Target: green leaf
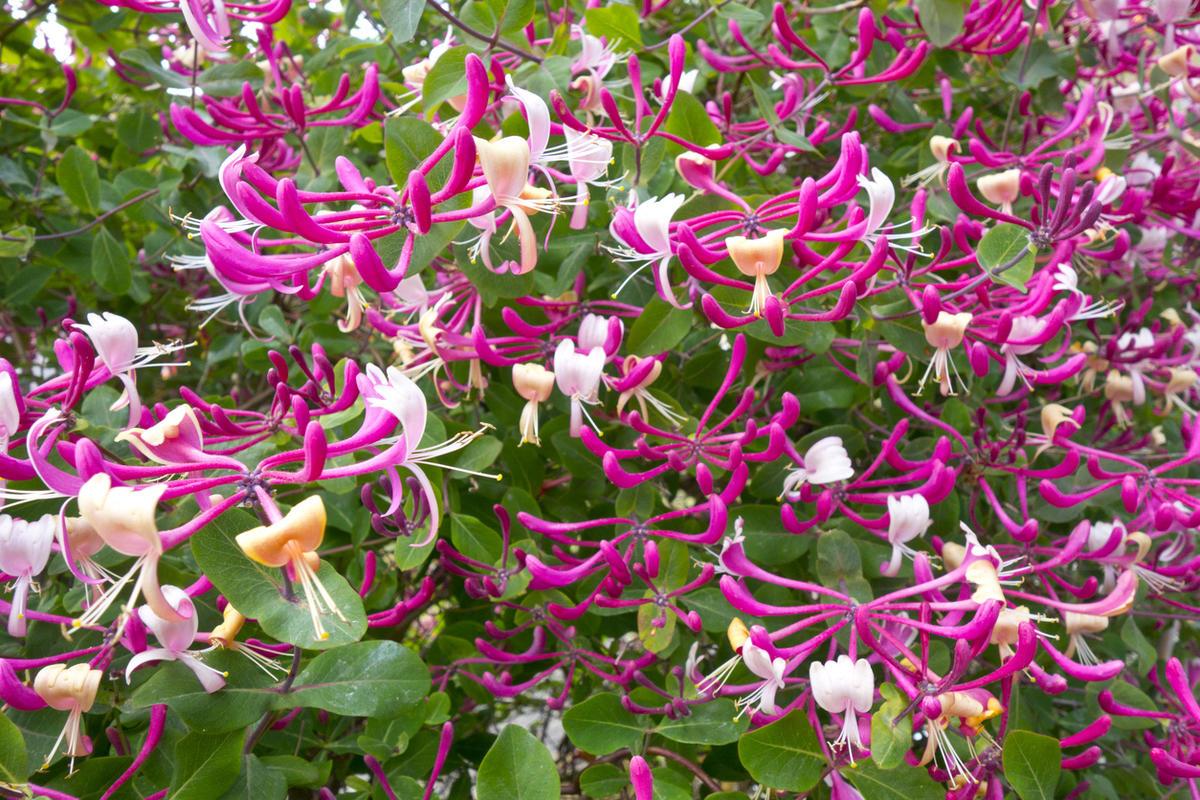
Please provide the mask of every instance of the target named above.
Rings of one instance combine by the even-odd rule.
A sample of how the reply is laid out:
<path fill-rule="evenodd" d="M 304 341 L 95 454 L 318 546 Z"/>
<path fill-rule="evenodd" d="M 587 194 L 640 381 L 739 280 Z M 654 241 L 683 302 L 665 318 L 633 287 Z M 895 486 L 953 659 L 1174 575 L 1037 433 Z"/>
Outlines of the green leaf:
<path fill-rule="evenodd" d="M 262 762 L 263 766 L 281 775 L 289 787 L 298 787 L 319 789 L 327 784 L 333 763 L 327 760 L 315 762 L 293 755 L 272 755 L 263 757 Z"/>
<path fill-rule="evenodd" d="M 693 143 L 707 146 L 721 143 L 721 135 L 709 116 L 702 103 L 690 93 L 678 92 L 664 125 L 664 130 Z M 671 143 L 670 147 L 681 150 L 679 145 Z"/>
<path fill-rule="evenodd" d="M 907 707 L 907 700 L 892 684 L 883 684 L 879 690 L 885 701 L 872 715 L 871 726 L 871 759 L 881 769 L 890 770 L 900 765 L 904 759 L 904 755 L 912 748 L 912 716 L 905 715 L 895 726 L 891 721 Z"/>
<path fill-rule="evenodd" d="M 559 776 L 555 762 L 545 745 L 520 726 L 507 725 L 488 751 L 479 765 L 476 786 L 476 800 L 558 800 L 561 796 Z"/>
<path fill-rule="evenodd" d="M 385 160 L 393 182 L 401 186 L 407 185 L 409 173 L 420 165 L 437 147 L 443 139 L 429 123 L 412 116 L 401 116 L 388 119 L 384 128 Z"/>
<path fill-rule="evenodd" d="M 1030 243 L 1028 231 L 1023 227 L 1010 223 L 1000 223 L 983 235 L 976 250 L 977 263 L 996 281 L 1012 286 L 1022 291 L 1026 291 L 1026 283 L 1032 275 L 1035 265 L 1035 251 Z"/>
<path fill-rule="evenodd" d="M 367 622 L 361 597 L 328 561 L 322 561 L 317 576 L 347 621 L 330 614 L 321 615 L 321 621 L 329 637 L 321 640 L 315 633 L 308 606 L 299 586 L 295 586 L 290 598 L 285 593 L 283 571 L 251 561 L 236 544 L 235 535 L 258 525 L 257 520 L 246 512 L 234 509 L 219 517 L 192 537 L 191 548 L 198 565 L 218 589 L 240 612 L 256 620 L 266 633 L 276 639 L 308 649 L 328 649 L 357 641 L 366 632 Z"/>
<path fill-rule="evenodd" d="M 258 316 L 258 323 L 268 335 L 284 344 L 290 343 L 292 339 L 291 332 L 284 317 L 282 310 L 274 304 L 267 304 Z"/>
<path fill-rule="evenodd" d="M 1147 639 L 1138 626 L 1134 616 L 1128 616 L 1121 628 L 1120 635 L 1121 641 L 1131 650 L 1131 656 L 1128 660 L 1134 662 L 1136 672 L 1143 675 L 1152 669 L 1157 659 L 1157 650 Z"/>
<path fill-rule="evenodd" d="M 1022 800 L 1053 800 L 1061 771 L 1061 745 L 1057 739 L 1025 730 L 1012 730 L 1004 738 L 1002 760 L 1005 778 Z"/>
<path fill-rule="evenodd" d="M 467 87 L 465 67 L 465 59 L 469 52 L 467 46 L 457 46 L 443 53 L 426 76 L 422 85 L 422 103 L 426 117 L 430 117 L 441 104 L 452 98 L 465 94 Z"/>
<path fill-rule="evenodd" d="M 791 533 L 782 527 L 779 507 L 764 505 L 739 506 L 729 514 L 731 519 L 741 519 L 743 523 L 744 549 L 750 560 L 763 566 L 776 566 L 790 563 L 807 551 L 811 545 L 811 537 Z"/>
<path fill-rule="evenodd" d="M 0 782 L 11 784 L 17 784 L 24 783 L 29 774 L 28 763 L 28 757 L 24 739 L 19 728 L 10 720 L 6 716 L 0 715 Z"/>
<path fill-rule="evenodd" d="M 386 27 L 391 34 L 395 43 L 402 43 L 410 41 L 416 34 L 425 4 L 425 0 L 379 0 L 379 7 L 380 15 Z"/>
<path fill-rule="evenodd" d="M 179 740 L 175 749 L 175 767 L 168 794 L 174 800 L 210 800 L 214 797 L 218 797 L 233 785 L 241 772 L 244 731 L 239 730 L 216 736 L 198 733 L 189 733 Z"/>
<path fill-rule="evenodd" d="M 34 229 L 26 224 L 4 232 L 4 238 L 0 238 L 0 258 L 24 258 L 32 248 L 34 243 Z M 44 266 L 37 269 L 44 271 Z"/>
<path fill-rule="evenodd" d="M 646 650 L 656 654 L 661 654 L 670 647 L 675 634 L 677 618 L 674 613 L 666 609 L 658 607 L 654 602 L 646 602 L 637 607 L 637 626 L 639 639 Z M 653 592 L 647 590 L 644 596 L 648 598 L 653 598 Z"/>
<path fill-rule="evenodd" d="M 930 40 L 938 48 L 946 47 L 960 35 L 963 29 L 965 6 L 964 0 L 914 0 L 920 23 Z"/>
<path fill-rule="evenodd" d="M 736 718 L 737 712 L 733 702 L 725 697 L 704 704 L 691 707 L 689 715 L 674 719 L 664 718 L 654 731 L 670 740 L 686 744 L 720 745 L 733 743 L 749 728 L 749 719 L 746 715 Z"/>
<path fill-rule="evenodd" d="M 863 575 L 861 555 L 857 546 L 849 535 L 842 530 L 832 529 L 821 534 L 817 542 L 816 572 L 823 585 L 845 591 L 861 601 L 871 600 L 872 595 L 871 588 Z"/>
<path fill-rule="evenodd" d="M 607 37 L 608 44 L 615 46 L 619 50 L 626 49 L 641 50 L 643 43 L 639 25 L 639 14 L 632 6 L 610 3 L 604 6 L 596 8 L 588 8 L 585 12 L 586 29 L 591 35 Z"/>
<path fill-rule="evenodd" d="M 584 795 L 594 798 L 604 798 L 617 795 L 630 784 L 627 773 L 616 766 L 608 763 L 600 763 L 587 768 L 580 774 L 580 788 Z"/>
<path fill-rule="evenodd" d="M 626 341 L 629 352 L 643 356 L 656 355 L 669 351 L 681 342 L 693 328 L 693 313 L 687 310 L 677 309 L 656 296 L 647 303 L 644 310 L 633 323 Z"/>
<path fill-rule="evenodd" d="M 517 31 L 523 28 L 533 21 L 536 5 L 535 0 L 507 0 L 504 4 L 504 12 L 500 22 L 500 30 L 505 33 Z"/>
<path fill-rule="evenodd" d="M 299 707 L 316 707 L 344 716 L 377 717 L 395 716 L 406 706 L 421 700 L 430 690 L 430 678 L 428 670 L 416 654 L 396 642 L 388 641 L 355 642 L 320 654 L 300 672 L 292 691 L 276 696 L 273 706 L 277 711 Z"/>
<path fill-rule="evenodd" d="M 944 789 L 932 780 L 925 769 L 921 767 L 906 766 L 898 769 L 884 770 L 870 762 L 858 762 L 857 767 L 843 768 L 841 773 L 860 793 L 864 800 L 912 800 L 916 798 L 933 798 L 942 796 Z"/>
<path fill-rule="evenodd" d="M 283 773 L 266 765 L 255 755 L 244 756 L 242 770 L 236 781 L 224 794 L 220 795 L 219 800 L 285 800 L 288 793 L 288 785 Z"/>
<path fill-rule="evenodd" d="M 128 253 L 124 246 L 102 226 L 92 241 L 91 255 L 93 276 L 99 286 L 114 295 L 123 295 L 132 287 L 132 276 Z"/>
<path fill-rule="evenodd" d="M 562 723 L 568 737 L 577 748 L 593 755 L 602 756 L 623 748 L 635 749 L 640 743 L 646 728 L 644 718 L 633 714 L 625 709 L 617 695 L 610 693 L 599 693 L 572 707 L 563 715 Z"/>
<path fill-rule="evenodd" d="M 796 709 L 782 719 L 742 736 L 738 743 L 738 752 L 741 762 L 754 780 L 769 788 L 794 792 L 807 792 L 817 784 L 826 767 L 826 761 L 820 743 L 803 710 Z"/>
<path fill-rule="evenodd" d="M 57 183 L 69 200 L 81 211 L 91 214 L 97 213 L 100 209 L 101 193 L 101 185 L 97 166 L 89 154 L 77 146 L 71 146 L 64 153 L 57 166 Z"/>
<path fill-rule="evenodd" d="M 1060 54 L 1055 52 L 1048 43 L 1038 37 L 1030 42 L 1027 56 L 1024 49 L 1016 50 L 1000 74 L 1004 80 L 1021 89 L 1034 89 L 1048 79 L 1060 76 L 1069 78 L 1075 74 L 1075 57 L 1073 51 L 1067 50 Z"/>
<path fill-rule="evenodd" d="M 462 514 L 452 514 L 450 522 L 450 538 L 453 545 L 459 552 L 477 561 L 489 564 L 497 562 L 502 557 L 503 547 L 500 535 L 477 518 Z"/>
<path fill-rule="evenodd" d="M 205 654 L 202 658 L 206 665 L 228 673 L 227 685 L 218 692 L 211 694 L 206 693 L 190 669 L 177 662 L 168 663 L 154 668 L 148 680 L 136 688 L 129 702 L 130 709 L 143 709 L 158 704 L 164 704 L 193 731 L 209 734 L 216 734 L 248 726 L 261 717 L 271 703 L 270 687 L 275 681 L 243 656 L 231 651 L 219 650 Z"/>

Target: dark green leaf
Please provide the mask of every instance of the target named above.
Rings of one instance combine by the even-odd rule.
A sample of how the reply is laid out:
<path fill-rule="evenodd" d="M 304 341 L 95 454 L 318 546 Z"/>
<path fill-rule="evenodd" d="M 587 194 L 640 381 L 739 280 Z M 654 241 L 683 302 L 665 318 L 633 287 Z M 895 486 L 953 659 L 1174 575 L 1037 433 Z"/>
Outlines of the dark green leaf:
<path fill-rule="evenodd" d="M 20 731 L 14 723 L 5 716 L 0 715 L 0 782 L 12 784 L 19 784 L 25 781 L 29 773 L 28 760 L 24 739 Z"/>
<path fill-rule="evenodd" d="M 177 662 L 154 667 L 148 680 L 136 688 L 129 702 L 131 709 L 142 709 L 158 704 L 164 704 L 193 731 L 215 734 L 246 727 L 262 716 L 272 701 L 269 688 L 275 681 L 256 667 L 246 657 L 230 651 L 214 651 L 202 657 L 205 664 L 229 674 L 226 686 L 217 693 L 207 694 L 189 668 Z"/>
<path fill-rule="evenodd" d="M 416 654 L 396 642 L 388 641 L 369 641 L 354 643 L 320 654 L 302 670 L 291 692 L 275 696 L 275 709 L 288 709 L 300 706 L 321 708 L 344 716 L 388 717 L 423 698 L 430 688 L 430 677 L 427 669 Z"/>
<path fill-rule="evenodd" d="M 101 225 L 92 241 L 91 258 L 93 276 L 100 287 L 115 295 L 122 295 L 129 291 L 133 282 L 129 256 L 125 247 Z"/>
<path fill-rule="evenodd" d="M 746 714 L 737 719 L 737 711 L 732 701 L 726 698 L 721 698 L 710 702 L 690 708 L 690 714 L 673 719 L 664 718 L 655 729 L 657 733 L 673 741 L 688 744 L 720 745 L 735 742 L 738 738 L 749 726 L 749 719 Z"/>
<path fill-rule="evenodd" d="M 634 715 L 623 707 L 618 696 L 611 693 L 601 693 L 592 696 L 569 709 L 563 716 L 563 726 L 572 743 L 581 750 L 597 756 L 606 755 L 622 748 L 634 749 L 641 741 L 646 728 L 644 717 Z"/>
<path fill-rule="evenodd" d="M 239 730 L 220 735 L 190 733 L 179 740 L 175 750 L 175 768 L 168 795 L 174 800 L 210 800 L 214 797 L 218 797 L 234 784 L 241 772 L 244 731 Z"/>
<path fill-rule="evenodd" d="M 255 755 L 244 756 L 242 771 L 232 786 L 222 795 L 218 800 L 284 800 L 287 796 L 288 785 L 283 773 L 266 765 Z"/>
<path fill-rule="evenodd" d="M 62 156 L 57 165 L 57 183 L 69 200 L 81 211 L 91 214 L 97 213 L 100 209 L 101 187 L 98 169 L 95 162 L 90 155 L 78 146 L 70 146 Z"/>
<path fill-rule="evenodd" d="M 681 342 L 691 330 L 693 325 L 693 312 L 685 310 L 677 309 L 656 296 L 647 303 L 644 310 L 633 323 L 626 341 L 628 350 L 637 355 L 656 355 L 669 351 Z"/>
<path fill-rule="evenodd" d="M 1061 769 L 1061 745 L 1057 739 L 1025 730 L 1012 730 L 1005 736 L 1002 759 L 1005 778 L 1022 800 L 1053 800 Z"/>
<path fill-rule="evenodd" d="M 559 774 L 553 758 L 545 746 L 521 726 L 507 725 L 479 764 L 476 787 L 476 800 L 558 800 L 561 796 Z"/>
<path fill-rule="evenodd" d="M 844 768 L 841 773 L 861 794 L 864 800 L 913 800 L 917 798 L 928 798 L 941 797 L 945 790 L 930 778 L 925 768 L 905 765 L 892 770 L 884 770 L 873 763 L 867 761 L 858 763 L 856 767 Z"/>
<path fill-rule="evenodd" d="M 742 736 L 738 743 L 738 753 L 743 766 L 756 781 L 769 788 L 794 792 L 807 792 L 817 784 L 826 767 L 826 762 L 821 745 L 803 709 L 796 709 L 782 719 Z"/>

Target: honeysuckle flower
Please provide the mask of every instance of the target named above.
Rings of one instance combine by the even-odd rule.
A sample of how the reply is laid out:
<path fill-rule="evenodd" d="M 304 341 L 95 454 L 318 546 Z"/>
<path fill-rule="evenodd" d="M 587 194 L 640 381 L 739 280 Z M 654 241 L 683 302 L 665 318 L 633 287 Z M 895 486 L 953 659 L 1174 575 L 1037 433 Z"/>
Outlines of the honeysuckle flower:
<path fill-rule="evenodd" d="M 100 473 L 87 480 L 79 491 L 78 504 L 81 518 L 105 544 L 117 552 L 136 559 L 130 569 L 116 580 L 99 598 L 90 603 L 84 614 L 74 622 L 76 627 L 96 623 L 132 580 L 133 587 L 121 615 L 131 611 L 139 595 L 161 618 L 175 622 L 183 621 L 182 613 L 169 603 L 163 595 L 158 579 L 158 563 L 164 551 L 155 519 L 157 504 L 168 487 L 162 483 L 138 489 L 126 486 L 114 486 L 109 475 Z"/>
<path fill-rule="evenodd" d="M 1005 370 L 1000 384 L 996 391 L 997 396 L 1003 397 L 1013 393 L 1018 378 L 1029 387 L 1029 376 L 1033 371 L 1017 357 L 1039 350 L 1040 344 L 1029 342 L 1044 333 L 1045 321 L 1030 315 L 1024 315 L 1013 318 L 1009 335 L 1006 342 L 1001 346 L 1001 352 L 1005 358 Z"/>
<path fill-rule="evenodd" d="M 890 561 L 880 567 L 881 574 L 893 576 L 897 575 L 903 556 L 914 557 L 916 552 L 906 544 L 923 535 L 932 523 L 928 501 L 920 494 L 897 496 L 891 495 L 887 497 L 888 520 L 887 540 L 892 546 L 892 555 Z"/>
<path fill-rule="evenodd" d="M 92 668 L 86 663 L 76 664 L 69 667 L 59 662 L 42 668 L 36 675 L 34 681 L 34 690 L 52 709 L 68 712 L 68 718 L 61 732 L 48 752 L 43 769 L 49 766 L 50 760 L 58 753 L 60 745 L 65 744 L 63 753 L 71 758 L 69 770 L 74 772 L 74 758 L 89 755 L 92 750 L 92 743 L 83 730 L 82 715 L 91 710 L 104 674 L 102 670 Z"/>
<path fill-rule="evenodd" d="M 852 463 L 840 437 L 833 436 L 823 438 L 812 445 L 803 456 L 801 467 L 790 472 L 784 482 L 782 496 L 794 495 L 802 485 L 808 484 L 820 486 L 849 479 L 854 473 Z"/>
<path fill-rule="evenodd" d="M 554 378 L 558 388 L 571 402 L 570 432 L 572 436 L 580 437 L 584 417 L 588 416 L 584 405 L 598 403 L 598 392 L 605 363 L 604 350 L 600 347 L 594 347 L 585 353 L 577 352 L 573 341 L 564 338 L 558 345 L 554 354 Z"/>
<path fill-rule="evenodd" d="M 520 137 L 510 136 L 494 142 L 476 139 L 476 148 L 481 168 L 496 206 L 509 211 L 520 247 L 520 259 L 513 272 L 524 275 L 537 265 L 537 239 L 528 215 L 541 210 L 553 210 L 555 204 L 547 200 L 549 191 L 529 186 L 528 177 L 531 155 L 529 142 Z"/>
<path fill-rule="evenodd" d="M 889 177 L 878 168 L 872 168 L 870 179 L 863 175 L 856 175 L 858 186 L 867 192 L 869 200 L 865 229 L 861 237 L 863 242 L 873 247 L 880 238 L 886 236 L 890 247 L 920 255 L 926 255 L 920 248 L 919 239 L 933 229 L 927 228 L 918 228 L 913 223 L 907 233 L 899 229 L 904 225 L 885 224 L 893 209 L 896 197 L 895 186 Z M 896 240 L 912 240 L 914 244 L 898 244 Z"/>
<path fill-rule="evenodd" d="M 856 661 L 844 654 L 835 659 L 824 662 L 813 662 L 810 666 L 810 683 L 814 700 L 825 711 L 843 716 L 843 726 L 839 737 L 831 744 L 835 748 L 845 745 L 853 761 L 854 748 L 864 749 L 859 732 L 857 714 L 869 712 L 873 704 L 874 694 L 874 676 L 869 662 L 862 657 Z"/>
<path fill-rule="evenodd" d="M 167 465 L 211 460 L 212 456 L 204 452 L 204 434 L 193 408 L 185 404 L 173 409 L 159 421 L 149 428 L 129 428 L 117 434 L 116 441 L 127 442 L 139 453 L 155 463 Z M 230 459 L 233 464 L 239 463 Z"/>
<path fill-rule="evenodd" d="M 571 176 L 576 182 L 576 196 L 570 226 L 574 229 L 580 230 L 586 227 L 591 185 L 611 185 L 597 183 L 607 172 L 608 167 L 612 162 L 613 145 L 611 141 L 564 126 L 563 131 L 566 143 L 566 158 Z"/>
<path fill-rule="evenodd" d="M 589 352 L 593 349 L 598 348 L 606 349 L 609 337 L 609 319 L 598 314 L 586 314 L 581 321 L 576 339 L 580 350 Z"/>
<path fill-rule="evenodd" d="M 915 183 L 925 186 L 936 181 L 942 183 L 952 155 L 960 149 L 958 141 L 952 138 L 938 135 L 933 135 L 929 141 L 929 148 L 934 157 L 934 164 L 905 177 L 902 182 L 905 187 Z"/>
<path fill-rule="evenodd" d="M 779 656 L 772 658 L 768 652 L 747 641 L 743 646 L 740 654 L 745 665 L 752 673 L 763 681 L 761 685 L 749 694 L 740 699 L 737 704 L 741 710 L 751 709 L 754 714 L 762 713 L 773 716 L 777 711 L 775 700 L 777 691 L 786 687 L 785 678 L 788 671 L 787 661 Z"/>
<path fill-rule="evenodd" d="M 755 240 L 740 236 L 729 237 L 724 241 L 731 260 L 742 274 L 754 278 L 754 288 L 750 305 L 746 313 L 760 317 L 770 294 L 767 277 L 777 271 L 783 258 L 785 231 L 774 228 Z"/>
<path fill-rule="evenodd" d="M 97 355 L 111 375 L 119 379 L 125 388 L 122 395 L 113 406 L 113 410 L 130 406 L 129 426 L 137 425 L 141 417 L 141 405 L 134 376 L 135 370 L 155 362 L 158 357 L 181 349 L 184 345 L 172 343 L 143 348 L 138 346 L 138 332 L 132 322 L 109 311 L 101 314 L 88 314 L 88 324 L 76 324 L 77 328 L 85 333 L 91 341 Z"/>
<path fill-rule="evenodd" d="M 952 371 L 965 391 L 965 386 L 950 355 L 950 351 L 962 343 L 966 330 L 973 317 L 968 311 L 952 314 L 940 310 L 934 323 L 922 321 L 927 341 L 936 351 L 918 385 L 918 392 L 922 391 L 931 372 L 935 376 L 943 396 L 955 395 L 951 379 Z"/>
<path fill-rule="evenodd" d="M 687 199 L 681 194 L 669 194 L 661 198 L 650 198 L 637 204 L 632 210 L 621 208 L 615 209 L 609 233 L 619 242 L 619 247 L 609 248 L 618 263 L 638 266 L 624 278 L 613 294 L 615 298 L 628 283 L 647 266 L 654 265 L 655 283 L 660 295 L 674 306 L 681 307 L 670 287 L 667 272 L 672 256 L 670 230 L 671 220 Z"/>
<path fill-rule="evenodd" d="M 978 178 L 976 182 L 981 195 L 992 204 L 1000 206 L 1002 213 L 1011 215 L 1013 211 L 1013 205 L 1019 196 L 1021 171 L 1017 169 L 1011 169 L 998 173 L 985 175 Z"/>
<path fill-rule="evenodd" d="M 33 578 L 44 570 L 57 535 L 58 519 L 48 514 L 34 521 L 28 521 L 5 514 L 0 514 L 0 570 L 14 578 L 12 603 L 9 613 L 7 630 L 11 637 L 25 637 L 27 627 L 26 612 L 29 592 L 33 585 Z"/>
<path fill-rule="evenodd" d="M 1105 398 L 1109 401 L 1115 419 L 1119 427 L 1126 427 L 1130 422 L 1130 413 L 1126 408 L 1126 404 L 1137 404 L 1138 384 L 1132 376 L 1120 373 L 1116 370 L 1111 370 L 1107 373 L 1104 389 Z"/>
<path fill-rule="evenodd" d="M 126 668 L 126 681 L 130 681 L 134 671 L 143 665 L 163 661 L 177 661 L 193 672 L 206 692 L 211 694 L 224 687 L 227 674 L 203 663 L 190 649 L 196 639 L 199 623 L 194 604 L 185 591 L 175 586 L 163 585 L 162 591 L 165 598 L 177 612 L 180 621 L 169 621 L 159 617 L 149 606 L 143 606 L 137 610 L 141 621 L 154 635 L 160 646 L 144 650 L 131 658 Z"/>
<path fill-rule="evenodd" d="M 330 294 L 335 297 L 347 299 L 347 311 L 345 319 L 338 322 L 338 327 L 344 334 L 357 330 L 363 320 L 363 311 L 369 306 L 360 287 L 363 281 L 355 266 L 352 257 L 347 253 L 329 261 L 321 269 L 328 283 Z"/>
<path fill-rule="evenodd" d="M 287 567 L 300 585 L 316 638 L 323 641 L 330 637 L 321 618 L 325 616 L 333 616 L 345 623 L 347 619 L 317 575 L 320 560 L 316 552 L 324 538 L 326 519 L 324 503 L 319 496 L 314 495 L 304 499 L 291 508 L 287 514 L 276 519 L 270 525 L 253 528 L 236 536 L 237 544 L 250 559 L 263 565 L 280 568 Z"/>
<path fill-rule="evenodd" d="M 608 382 L 619 393 L 616 408 L 618 415 L 622 414 L 630 399 L 636 400 L 642 419 L 648 419 L 648 407 L 652 407 L 672 424 L 678 427 L 685 418 L 650 392 L 649 388 L 662 374 L 662 362 L 658 359 L 647 359 L 631 355 L 626 357 L 622 365 L 622 377 Z"/>
<path fill-rule="evenodd" d="M 273 658 L 276 653 L 265 647 L 255 645 L 249 642 L 241 642 L 236 639 L 247 619 L 231 605 L 227 604 L 222 613 L 223 618 L 222 623 L 212 629 L 208 638 L 210 649 L 218 648 L 238 653 L 244 656 L 267 675 L 273 678 L 278 676 L 274 673 L 286 673 L 286 668 L 277 663 Z"/>
<path fill-rule="evenodd" d="M 1070 641 L 1064 653 L 1067 657 L 1072 657 L 1077 652 L 1081 662 L 1088 665 L 1100 664 L 1100 660 L 1091 649 L 1084 635 L 1101 633 L 1108 628 L 1109 622 L 1108 617 L 1067 611 L 1063 616 L 1063 624 Z"/>
<path fill-rule="evenodd" d="M 539 403 L 548 401 L 554 386 L 555 374 L 536 363 L 514 365 L 512 377 L 514 387 L 519 395 L 527 401 L 521 412 L 519 424 L 521 435 L 520 445 L 531 443 L 540 448 L 538 413 Z"/>

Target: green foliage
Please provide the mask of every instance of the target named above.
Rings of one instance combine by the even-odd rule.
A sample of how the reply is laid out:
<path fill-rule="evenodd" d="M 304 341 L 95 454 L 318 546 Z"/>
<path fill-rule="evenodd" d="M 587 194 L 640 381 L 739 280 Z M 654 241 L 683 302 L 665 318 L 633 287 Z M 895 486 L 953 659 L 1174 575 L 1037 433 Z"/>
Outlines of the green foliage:
<path fill-rule="evenodd" d="M 1061 770 L 1061 747 L 1058 740 L 1048 736 L 1025 730 L 1012 730 L 1005 736 L 1002 758 L 1005 778 L 1022 800 L 1052 800 L 1056 795 L 1055 791 Z"/>
<path fill-rule="evenodd" d="M 743 765 L 755 781 L 773 789 L 796 792 L 807 792 L 818 782 L 827 765 L 820 743 L 803 709 L 796 709 L 781 719 L 742 736 L 738 742 L 738 755 Z"/>

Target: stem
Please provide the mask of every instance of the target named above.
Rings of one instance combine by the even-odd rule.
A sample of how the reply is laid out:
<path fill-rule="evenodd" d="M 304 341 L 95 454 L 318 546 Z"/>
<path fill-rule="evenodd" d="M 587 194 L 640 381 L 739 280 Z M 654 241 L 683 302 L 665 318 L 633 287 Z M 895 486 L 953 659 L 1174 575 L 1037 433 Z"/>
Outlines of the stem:
<path fill-rule="evenodd" d="M 651 755 L 657 755 L 673 761 L 684 767 L 703 783 L 712 791 L 721 791 L 721 785 L 704 771 L 700 766 L 683 756 L 665 748 L 654 746 L 646 747 L 646 754 Z"/>
<path fill-rule="evenodd" d="M 160 189 L 156 188 L 146 191 L 116 206 L 100 215 L 90 222 L 82 226 L 68 231 L 33 236 L 34 241 L 44 241 L 71 237 L 83 233 L 100 224 L 110 217 L 159 193 Z M 0 240 L 9 241 L 24 241 L 20 238 L 2 235 Z"/>
<path fill-rule="evenodd" d="M 14 21 L 3 29 L 0 33 L 0 46 L 2 46 L 4 41 L 16 30 L 26 23 L 34 19 L 48 9 L 51 4 L 50 0 L 46 0 L 38 4 L 27 14 L 23 17 Z"/>
<path fill-rule="evenodd" d="M 452 13 L 435 0 L 427 0 L 427 4 L 456 27 L 468 35 L 485 43 L 493 44 L 493 36 L 483 33 L 465 24 Z M 493 45 L 499 49 L 517 56 L 532 63 L 541 64 L 543 59 L 533 54 L 505 42 L 495 41 Z"/>
<path fill-rule="evenodd" d="M 251 753 L 256 744 L 278 717 L 278 712 L 271 711 L 265 714 L 247 738 L 243 748 L 243 754 Z M 281 684 L 275 691 L 281 694 L 285 694 L 289 692 L 298 675 L 301 656 L 301 649 L 294 644 L 292 654 L 292 661 L 287 675 Z"/>

